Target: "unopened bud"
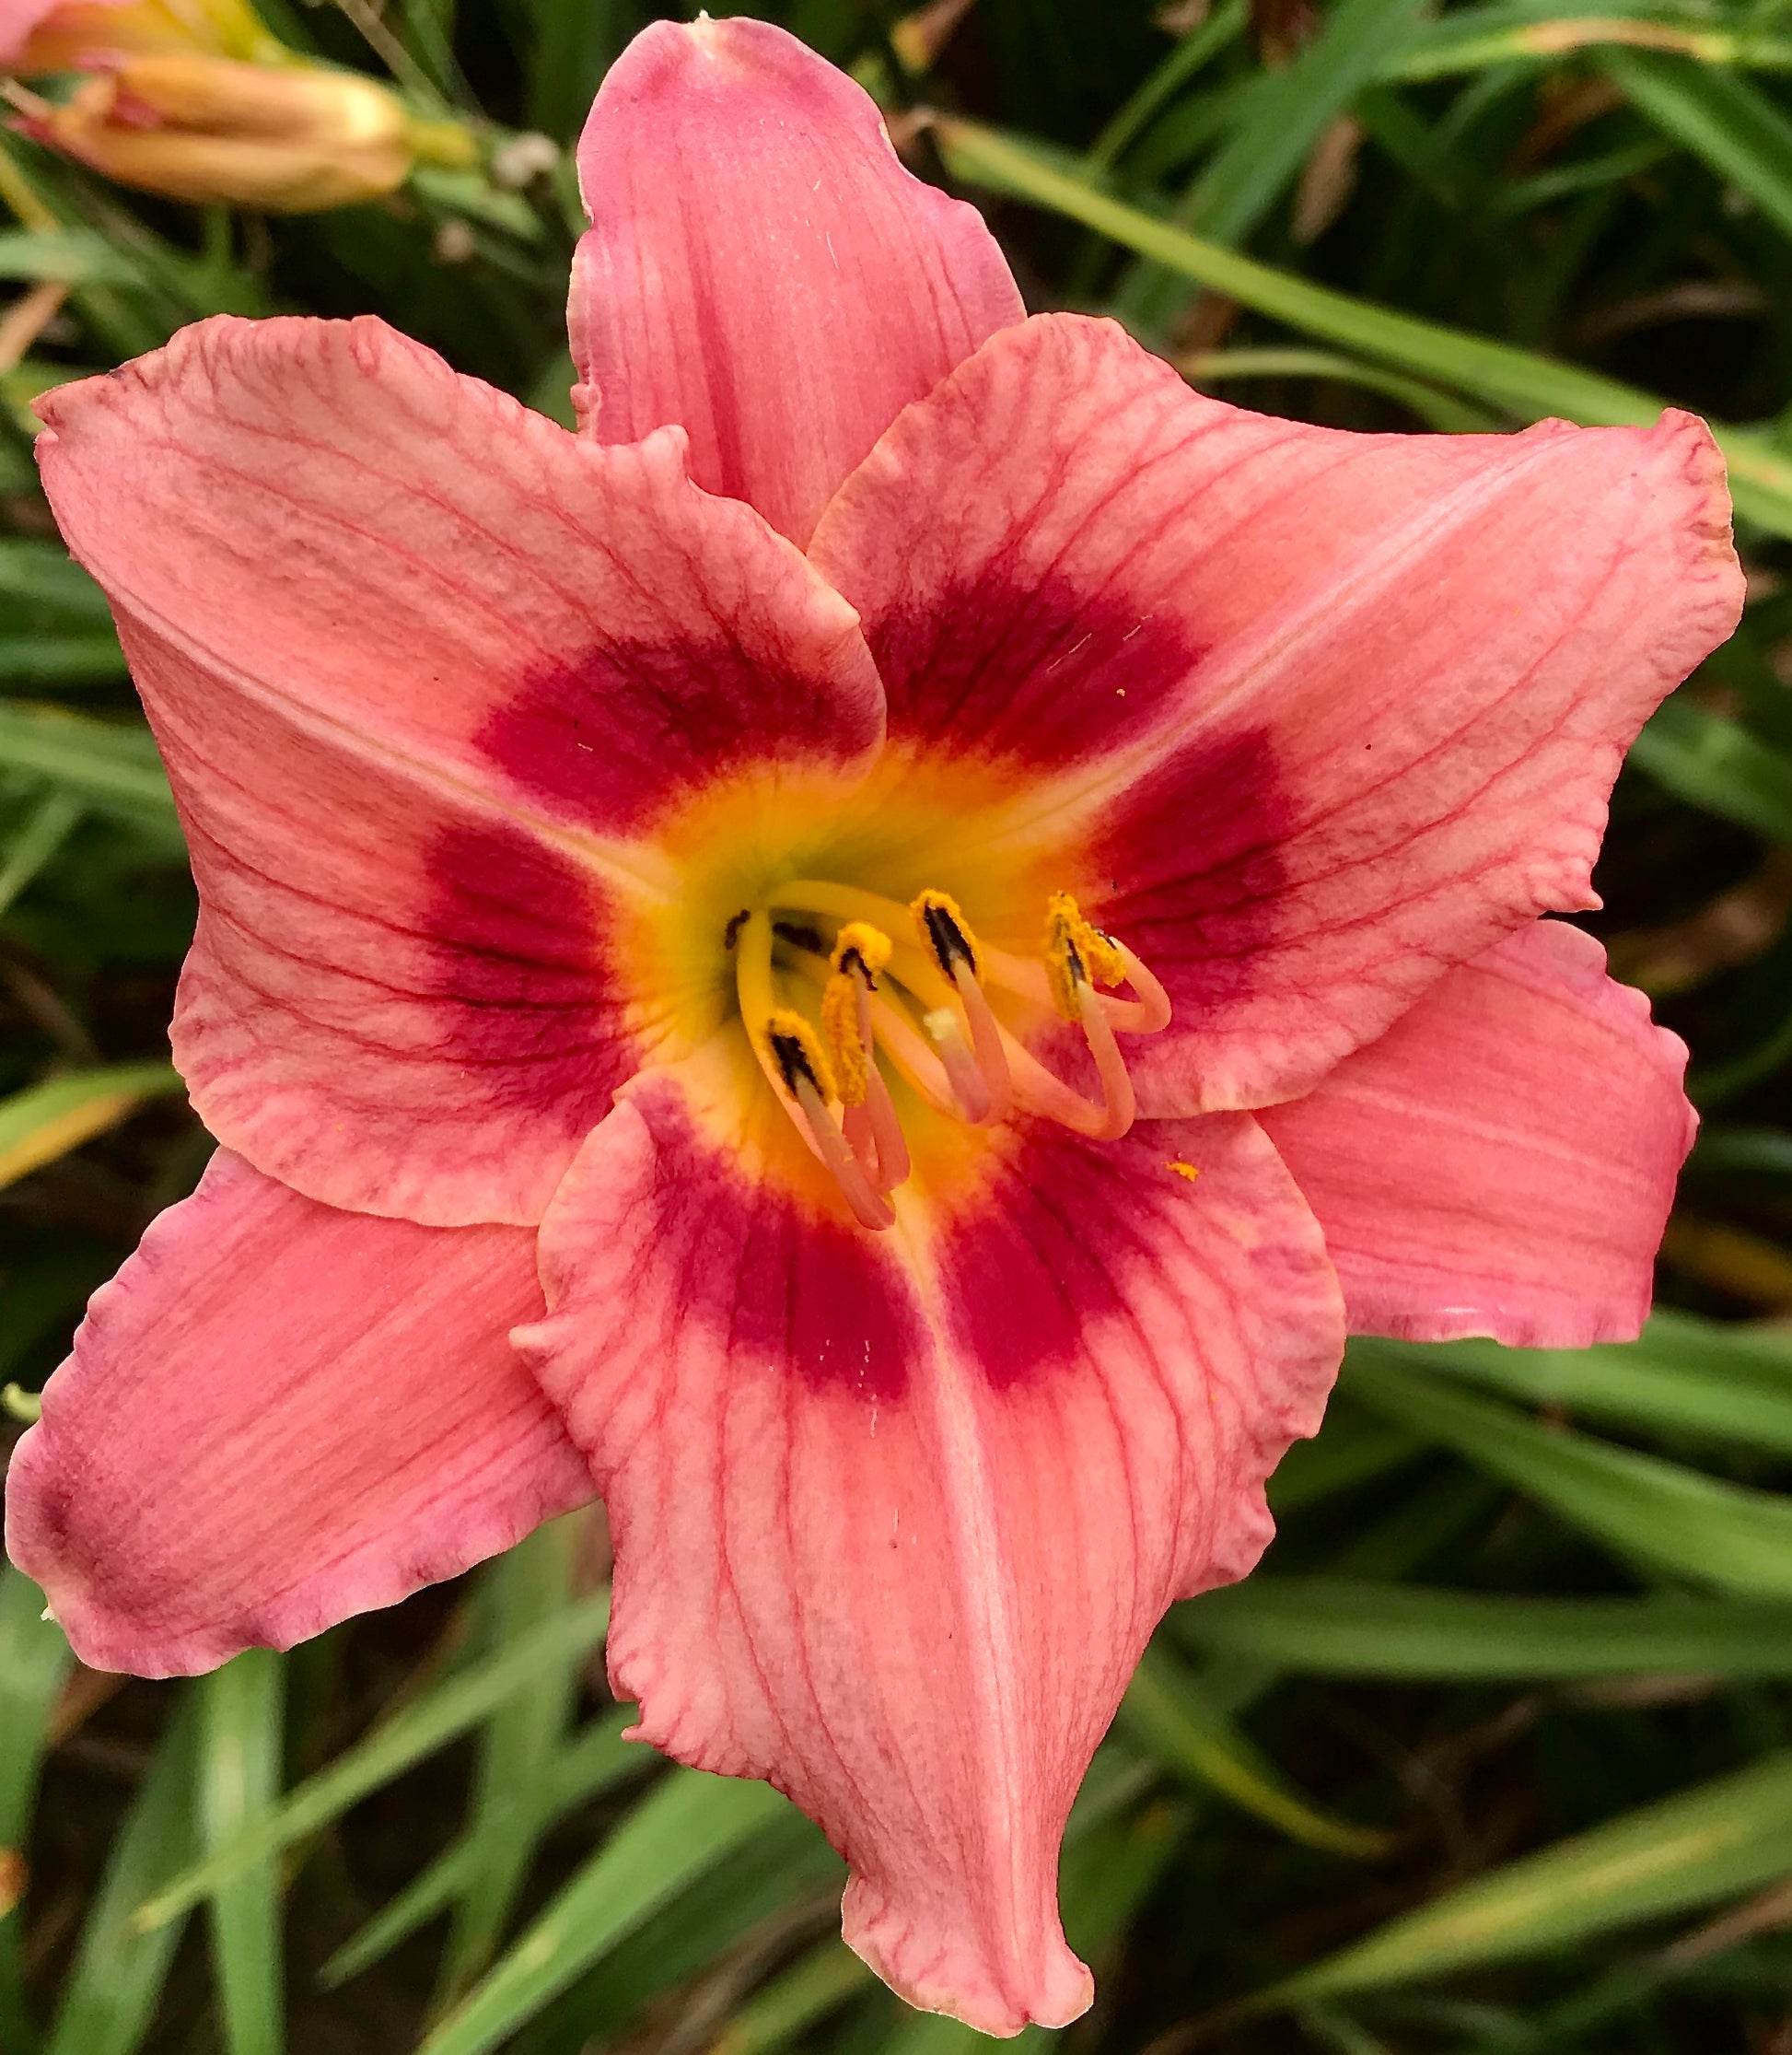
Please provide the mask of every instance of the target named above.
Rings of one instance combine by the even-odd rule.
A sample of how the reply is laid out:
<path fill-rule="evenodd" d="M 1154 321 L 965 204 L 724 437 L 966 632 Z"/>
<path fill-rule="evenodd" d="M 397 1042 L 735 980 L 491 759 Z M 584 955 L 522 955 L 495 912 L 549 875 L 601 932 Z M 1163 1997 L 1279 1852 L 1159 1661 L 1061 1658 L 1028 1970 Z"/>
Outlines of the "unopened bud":
<path fill-rule="evenodd" d="M 154 54 L 126 59 L 79 88 L 70 100 L 27 116 L 21 124 L 29 134 L 122 184 L 180 200 L 237 204 L 271 212 L 320 211 L 376 197 L 400 186 L 421 154 L 440 161 L 448 153 L 441 131 L 414 123 L 394 94 L 370 78 L 307 65 L 280 68 L 198 55 Z M 471 158 L 471 141 L 455 132 Z"/>
<path fill-rule="evenodd" d="M 297 62 L 244 0 L 13 0 L 4 10 L 6 27 L 0 37 L 0 71 L 22 76 L 109 66 L 128 56 L 164 53 L 206 54 L 266 64 L 290 64 Z"/>

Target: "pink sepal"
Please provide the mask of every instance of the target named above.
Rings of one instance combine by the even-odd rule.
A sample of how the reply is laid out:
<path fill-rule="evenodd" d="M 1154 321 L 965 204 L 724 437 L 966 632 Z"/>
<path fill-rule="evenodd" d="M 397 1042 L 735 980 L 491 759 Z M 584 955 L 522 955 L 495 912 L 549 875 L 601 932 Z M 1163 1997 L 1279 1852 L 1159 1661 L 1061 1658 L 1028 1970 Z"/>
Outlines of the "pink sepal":
<path fill-rule="evenodd" d="M 1654 1258 L 1697 1120 L 1681 1087 L 1687 1050 L 1676 1035 L 1652 1024 L 1647 999 L 1606 975 L 1604 951 L 1586 933 L 1558 921 L 1535 922 L 1444 977 L 1381 1038 L 1345 1060 L 1309 1095 L 1259 1115 L 1323 1225 L 1355 1330 L 1423 1341 L 1486 1334 L 1518 1346 L 1572 1348 L 1635 1337 L 1650 1307 Z"/>

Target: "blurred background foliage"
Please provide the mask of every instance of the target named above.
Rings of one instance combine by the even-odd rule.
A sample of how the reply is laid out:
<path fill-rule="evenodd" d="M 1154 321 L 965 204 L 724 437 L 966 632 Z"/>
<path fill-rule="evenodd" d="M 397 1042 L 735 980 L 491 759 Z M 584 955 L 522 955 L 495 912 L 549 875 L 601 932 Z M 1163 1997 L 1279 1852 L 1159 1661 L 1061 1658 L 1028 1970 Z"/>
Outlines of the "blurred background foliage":
<path fill-rule="evenodd" d="M 1063 1877 L 1070 1937 L 1100 1970 L 1097 2010 L 1063 2037 L 1076 2053 L 1338 2050 L 1343 2055 L 1792 2055 L 1792 15 L 1787 0 L 945 0 L 915 15 L 877 0 L 795 0 L 771 12 L 877 93 L 913 164 L 984 203 L 1033 304 L 1112 310 L 1201 386 L 1270 411 L 1349 426 L 1459 430 L 1538 419 L 1647 420 L 1665 400 L 1712 415 L 1731 459 L 1751 601 L 1743 630 L 1650 723 L 1620 785 L 1593 928 L 1691 1046 L 1704 1127 L 1663 1255 L 1661 1313 L 1638 1346 L 1573 1353 L 1358 1346 L 1321 1436 L 1293 1453 L 1273 1488 L 1282 1532 L 1258 1578 L 1178 1609 L 1157 1639 L 1073 1817 Z M 770 1791 L 676 1770 L 631 1744 L 602 1685 L 606 1552 L 600 1523 L 577 1515 L 470 1577 L 280 1658 L 259 1652 L 192 1684 L 131 1683 L 79 1671 L 23 1578 L 0 1571 L 0 2049 L 6 2055 L 963 2055 L 977 2037 L 898 2006 L 837 1940 L 840 1865 L 814 1830 Z M 166 1065 L 165 1021 L 194 908 L 177 823 L 99 593 L 64 556 L 33 479 L 29 399 L 215 311 L 373 311 L 564 419 L 564 285 L 578 214 L 566 149 L 604 68 L 647 14 L 623 0 L 264 0 L 288 45 L 392 80 L 419 115 L 468 127 L 479 161 L 425 169 L 379 203 L 281 219 L 134 196 L 11 134 L 0 144 L 0 1366 L 14 1438 L 92 1289 L 208 1153 Z"/>

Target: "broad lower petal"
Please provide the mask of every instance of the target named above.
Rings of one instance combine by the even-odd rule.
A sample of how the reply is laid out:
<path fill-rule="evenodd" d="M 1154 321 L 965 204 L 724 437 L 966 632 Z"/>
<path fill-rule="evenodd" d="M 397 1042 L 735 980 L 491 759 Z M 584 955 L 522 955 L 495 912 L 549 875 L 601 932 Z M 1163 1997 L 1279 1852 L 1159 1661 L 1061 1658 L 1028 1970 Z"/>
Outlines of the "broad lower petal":
<path fill-rule="evenodd" d="M 1646 998 L 1605 975 L 1603 949 L 1564 922 L 1535 922 L 1445 976 L 1381 1038 L 1344 1060 L 1309 1095 L 1260 1115 L 1323 1226 L 1355 1330 L 1423 1341 L 1486 1334 L 1516 1346 L 1574 1348 L 1636 1337 L 1650 1306 L 1654 1258 L 1697 1121 L 1681 1086 L 1687 1053 L 1677 1036 L 1652 1024 Z"/>
<path fill-rule="evenodd" d="M 908 402 L 921 397 L 995 330 L 1022 319 L 1023 306 L 1003 257 L 975 210 L 911 176 L 898 161 L 875 105 L 856 85 L 782 30 L 756 20 L 704 18 L 691 26 L 657 23 L 636 39 L 606 76 L 579 144 L 580 180 L 593 227 L 577 247 L 568 314 L 586 428 L 605 442 L 630 442 L 669 422 L 691 434 L 693 476 L 709 490 L 749 501 L 801 545 L 824 502 Z"/>
<path fill-rule="evenodd" d="M 896 424 L 822 516 L 809 555 L 861 613 L 889 693 L 891 744 L 946 735 L 955 750 L 1027 767 L 1037 786 L 1015 834 L 1065 846 L 1065 883 L 1165 981 L 1176 1022 L 1139 1065 L 1160 1112 L 1265 1103 L 1308 1089 L 1350 1049 L 1379 1033 L 1442 972 L 1540 913 L 1594 905 L 1589 878 L 1621 754 L 1656 704 L 1733 625 L 1741 600 L 1719 457 L 1701 423 L 1670 414 L 1656 428 L 1576 430 L 1558 423 L 1503 437 L 1355 436 L 1251 415 L 1195 394 L 1111 323 L 1048 315 L 999 335 Z"/>
<path fill-rule="evenodd" d="M 881 733 L 881 692 L 849 610 L 755 514 L 691 485 L 675 431 L 636 448 L 604 450 L 559 429 L 377 322 L 219 320 L 183 332 L 167 350 L 43 400 L 42 475 L 69 546 L 106 589 L 183 812 L 204 911 L 173 1030 L 176 1056 L 207 1126 L 261 1168 L 328 1203 L 439 1223 L 536 1220 L 566 1162 L 641 1057 L 613 961 L 624 916 L 670 889 L 643 839 L 697 789 L 751 768 L 830 788 L 855 778 Z"/>
<path fill-rule="evenodd" d="M 773 1781 L 821 1823 L 854 1868 L 844 1908 L 845 1938 L 901 1994 L 995 2034 L 1069 2021 L 1089 2002 L 1088 1976 L 1065 1947 L 1054 1907 L 1059 1837 L 1075 1792 L 1149 1633 L 1172 1598 L 1245 1573 L 1269 1537 L 1262 1485 L 1291 1437 L 1313 1431 L 1342 1347 L 1342 1307 L 1317 1228 L 1258 1127 L 1243 1115 L 1158 1125 L 1106 1149 L 1050 1132 L 992 1142 L 962 1190 L 909 1209 L 890 1236 L 868 1236 L 776 1172 L 774 1146 L 753 1130 L 732 1133 L 701 1088 L 662 1071 L 637 1079 L 586 1148 L 542 1226 L 548 1320 L 516 1337 L 588 1458 L 611 1514 L 618 1558 L 610 1663 L 617 1694 L 640 1700 L 642 1734 L 686 1763 Z"/>
<path fill-rule="evenodd" d="M 161 1215 L 115 1279 L 95 1296 L 70 1358 L 44 1389 L 42 1419 L 19 1441 L 6 1478 L 6 1552 L 41 1586 L 77 1654 L 94 1667 L 157 1676 L 205 1671 L 249 1646 L 288 1647 L 357 1612 L 387 1605 L 509 1546 L 543 1520 L 589 1499 L 589 1476 L 506 1338 L 509 1326 L 540 1312 L 531 1232 L 508 1227 L 435 1229 L 340 1212 L 308 1200 L 220 1150 L 193 1197 Z"/>

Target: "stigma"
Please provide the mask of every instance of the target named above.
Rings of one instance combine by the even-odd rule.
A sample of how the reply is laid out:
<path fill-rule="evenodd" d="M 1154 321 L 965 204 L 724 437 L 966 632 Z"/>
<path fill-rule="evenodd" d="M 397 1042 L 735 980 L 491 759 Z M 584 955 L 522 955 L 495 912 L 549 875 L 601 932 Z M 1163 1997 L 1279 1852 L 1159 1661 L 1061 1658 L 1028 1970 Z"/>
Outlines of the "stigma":
<path fill-rule="evenodd" d="M 891 1196 L 911 1175 L 911 1156 L 885 1072 L 891 1069 L 934 1112 L 973 1127 L 991 1127 L 1019 1114 L 1049 1118 L 1093 1140 L 1118 1140 L 1134 1122 L 1136 1098 L 1117 1036 L 1157 1033 L 1169 1023 L 1171 1007 L 1161 985 L 1125 944 L 1088 921 L 1067 892 L 1048 899 L 1040 952 L 1029 957 L 984 946 L 950 894 L 930 888 L 908 905 L 830 881 L 795 879 L 728 921 L 725 946 L 734 952 L 739 1011 L 765 1080 L 862 1227 L 879 1232 L 896 1222 Z M 1017 1029 L 1055 1016 L 1080 1034 L 1093 1065 L 1097 1096 L 1076 1089 L 1032 1052 Z"/>

